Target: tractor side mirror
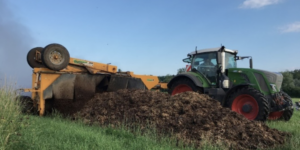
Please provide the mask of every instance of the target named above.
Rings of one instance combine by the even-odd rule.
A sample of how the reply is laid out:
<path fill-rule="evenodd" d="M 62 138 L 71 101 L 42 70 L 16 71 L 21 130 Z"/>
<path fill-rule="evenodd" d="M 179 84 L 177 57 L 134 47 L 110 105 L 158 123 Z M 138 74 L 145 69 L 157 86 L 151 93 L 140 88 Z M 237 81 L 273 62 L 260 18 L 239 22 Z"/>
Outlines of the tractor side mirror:
<path fill-rule="evenodd" d="M 191 63 L 191 59 L 190 58 L 186 58 L 182 60 L 184 61 L 183 62 L 187 63 Z"/>
<path fill-rule="evenodd" d="M 242 57 L 238 56 L 237 57 L 236 55 L 235 60 L 242 60 Z"/>

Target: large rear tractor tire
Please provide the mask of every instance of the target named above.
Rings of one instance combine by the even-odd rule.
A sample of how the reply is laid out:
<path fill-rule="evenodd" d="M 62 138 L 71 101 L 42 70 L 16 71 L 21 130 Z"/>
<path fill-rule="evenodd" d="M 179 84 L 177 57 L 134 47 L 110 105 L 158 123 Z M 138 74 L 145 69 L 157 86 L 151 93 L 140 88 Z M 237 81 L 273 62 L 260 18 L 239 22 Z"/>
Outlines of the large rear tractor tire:
<path fill-rule="evenodd" d="M 63 69 L 67 67 L 69 63 L 70 57 L 68 50 L 63 46 L 59 44 L 49 44 L 43 49 L 42 54 L 42 61 L 44 65 L 48 68 L 52 70 L 58 71 Z"/>
<path fill-rule="evenodd" d="M 186 78 L 181 78 L 183 79 L 176 80 L 171 86 L 171 87 L 168 92 L 169 94 L 174 95 L 178 93 L 180 93 L 188 91 L 193 91 L 197 92 L 199 91 L 196 85 L 190 80 Z"/>
<path fill-rule="evenodd" d="M 278 112 L 274 112 L 270 113 L 270 114 L 268 119 L 271 120 L 280 120 L 289 121 L 291 118 L 293 114 L 294 110 L 293 108 L 290 108 L 284 111 Z M 293 106 L 293 103 L 290 96 L 284 92 L 282 90 L 280 93 L 282 97 L 283 95 L 284 100 L 288 103 L 289 106 Z"/>
<path fill-rule="evenodd" d="M 269 107 L 268 102 L 264 95 L 260 92 L 253 88 L 246 86 L 248 87 L 243 87 L 233 92 L 229 98 L 228 102 L 231 109 L 231 110 L 243 115 L 249 120 L 266 121 L 267 118 L 269 114 Z"/>
<path fill-rule="evenodd" d="M 28 52 L 27 57 L 27 61 L 30 67 L 33 68 L 43 68 L 45 67 L 42 63 L 37 61 L 36 58 L 36 53 L 37 51 L 41 53 L 41 51 L 44 49 L 41 47 L 37 47 L 33 48 Z"/>

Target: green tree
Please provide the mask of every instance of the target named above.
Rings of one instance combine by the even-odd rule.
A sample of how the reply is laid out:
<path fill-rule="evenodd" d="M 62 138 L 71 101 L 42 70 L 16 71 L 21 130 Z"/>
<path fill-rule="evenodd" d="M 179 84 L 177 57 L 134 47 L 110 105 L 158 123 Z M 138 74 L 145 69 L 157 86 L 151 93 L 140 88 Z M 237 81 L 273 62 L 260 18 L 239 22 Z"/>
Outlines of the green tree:
<path fill-rule="evenodd" d="M 177 71 L 177 75 L 178 74 L 186 72 L 186 70 L 183 66 L 183 68 L 179 68 Z"/>
<path fill-rule="evenodd" d="M 300 87 L 300 79 L 294 79 L 293 81 L 294 83 L 295 88 L 296 87 Z"/>
<path fill-rule="evenodd" d="M 300 69 L 296 69 L 292 72 L 293 74 L 293 78 L 296 79 L 300 80 Z"/>
<path fill-rule="evenodd" d="M 175 75 L 166 74 L 168 75 L 162 76 L 158 76 L 160 82 L 168 83 L 174 76 Z"/>
<path fill-rule="evenodd" d="M 291 72 L 287 71 L 286 71 L 282 73 L 283 77 L 282 88 L 284 91 L 287 91 L 296 86 L 294 84 L 293 74 Z"/>

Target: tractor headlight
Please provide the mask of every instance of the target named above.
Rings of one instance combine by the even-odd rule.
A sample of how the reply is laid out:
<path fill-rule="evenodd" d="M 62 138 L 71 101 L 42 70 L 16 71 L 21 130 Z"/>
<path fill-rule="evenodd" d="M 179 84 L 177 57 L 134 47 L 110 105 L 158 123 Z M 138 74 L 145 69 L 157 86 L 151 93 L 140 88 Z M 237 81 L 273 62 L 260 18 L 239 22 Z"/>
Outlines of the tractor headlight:
<path fill-rule="evenodd" d="M 229 88 L 229 81 L 230 80 L 227 79 L 223 80 L 223 88 Z"/>

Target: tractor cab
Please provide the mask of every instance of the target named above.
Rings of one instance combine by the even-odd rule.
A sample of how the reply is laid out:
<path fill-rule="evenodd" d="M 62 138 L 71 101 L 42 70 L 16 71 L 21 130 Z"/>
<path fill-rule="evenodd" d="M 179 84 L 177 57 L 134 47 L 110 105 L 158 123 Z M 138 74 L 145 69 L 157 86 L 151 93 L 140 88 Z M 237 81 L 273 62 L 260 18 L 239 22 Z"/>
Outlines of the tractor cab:
<path fill-rule="evenodd" d="M 195 72 L 198 72 L 204 76 L 212 87 L 219 87 L 218 83 L 219 73 L 221 73 L 226 74 L 226 70 L 230 68 L 237 68 L 237 64 L 236 62 L 241 57 L 236 56 L 238 51 L 234 50 L 227 49 L 223 46 L 220 48 L 216 48 L 197 50 L 188 54 L 188 58 L 184 59 L 183 58 L 183 62 L 190 63 L 191 65 L 191 70 Z"/>

